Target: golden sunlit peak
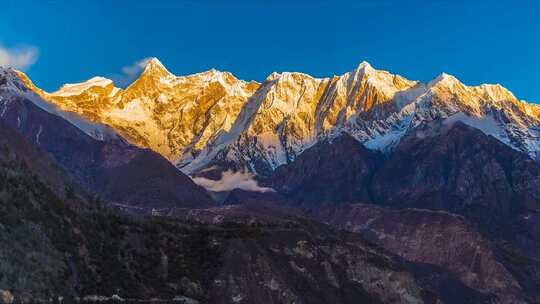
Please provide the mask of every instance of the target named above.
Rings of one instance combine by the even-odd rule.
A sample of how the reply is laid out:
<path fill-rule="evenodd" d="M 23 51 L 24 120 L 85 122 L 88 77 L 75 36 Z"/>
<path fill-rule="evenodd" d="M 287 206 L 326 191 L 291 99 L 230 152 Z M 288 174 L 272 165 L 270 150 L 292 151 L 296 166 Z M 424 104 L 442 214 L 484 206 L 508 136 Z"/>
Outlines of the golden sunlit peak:
<path fill-rule="evenodd" d="M 156 57 L 151 57 L 148 61 L 147 65 L 155 65 L 159 66 L 164 67 L 160 60 Z"/>
<path fill-rule="evenodd" d="M 144 73 L 148 72 L 159 73 L 160 75 L 171 74 L 161 62 L 158 58 L 154 57 L 151 57 L 148 61 L 144 70 Z"/>
<path fill-rule="evenodd" d="M 363 61 L 358 65 L 358 69 L 373 69 L 373 68 L 367 61 Z"/>
<path fill-rule="evenodd" d="M 431 81 L 428 84 L 429 87 L 432 87 L 436 85 L 441 84 L 450 85 L 457 84 L 461 83 L 457 78 L 449 74 L 443 72 Z"/>
<path fill-rule="evenodd" d="M 112 80 L 102 77 L 97 76 L 83 82 L 77 83 L 69 83 L 65 84 L 56 91 L 51 94 L 58 96 L 65 96 L 63 97 L 69 96 L 78 95 L 87 90 L 94 87 L 101 87 L 103 88 L 113 84 Z"/>

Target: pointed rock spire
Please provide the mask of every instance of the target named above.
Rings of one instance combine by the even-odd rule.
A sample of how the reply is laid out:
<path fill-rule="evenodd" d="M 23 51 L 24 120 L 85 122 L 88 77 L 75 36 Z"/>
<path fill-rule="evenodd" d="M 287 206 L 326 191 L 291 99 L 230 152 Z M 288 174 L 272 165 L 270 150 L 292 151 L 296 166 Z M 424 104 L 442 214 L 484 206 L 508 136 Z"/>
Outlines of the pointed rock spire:
<path fill-rule="evenodd" d="M 455 77 L 449 74 L 443 72 L 435 78 L 428 83 L 428 87 L 433 87 L 438 85 L 449 86 L 447 87 L 452 87 L 455 85 L 462 85 L 462 83 Z"/>
<path fill-rule="evenodd" d="M 367 61 L 363 61 L 358 65 L 357 69 L 362 69 L 366 71 L 369 70 L 373 70 L 373 68 Z"/>
<path fill-rule="evenodd" d="M 148 60 L 144 69 L 141 75 L 149 75 L 159 77 L 164 77 L 170 75 L 172 75 L 161 62 L 158 58 L 154 57 L 153 57 Z"/>

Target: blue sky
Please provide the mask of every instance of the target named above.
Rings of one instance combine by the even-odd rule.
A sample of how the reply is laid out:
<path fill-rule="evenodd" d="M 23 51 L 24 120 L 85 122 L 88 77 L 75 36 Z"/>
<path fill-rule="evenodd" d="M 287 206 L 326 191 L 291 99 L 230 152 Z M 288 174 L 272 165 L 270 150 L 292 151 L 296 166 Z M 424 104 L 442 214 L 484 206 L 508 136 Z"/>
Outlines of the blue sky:
<path fill-rule="evenodd" d="M 454 75 L 467 84 L 500 83 L 515 93 L 519 98 L 540 102 L 540 58 L 540 1 L 464 1 L 460 0 L 404 1 L 377 0 L 355 1 L 328 1 L 322 0 L 302 1 L 217 1 L 146 1 L 96 0 L 90 1 L 4 0 L 0 14 L 0 60 L 24 68 L 38 86 L 50 91 L 67 82 L 77 82 L 98 75 L 122 79 L 122 69 L 146 57 L 156 56 L 176 75 L 194 73 L 213 68 L 230 71 L 241 79 L 262 81 L 272 71 L 300 71 L 316 76 L 330 76 L 351 70 L 364 59 L 375 67 L 400 74 L 410 79 L 427 81 L 443 72 Z"/>

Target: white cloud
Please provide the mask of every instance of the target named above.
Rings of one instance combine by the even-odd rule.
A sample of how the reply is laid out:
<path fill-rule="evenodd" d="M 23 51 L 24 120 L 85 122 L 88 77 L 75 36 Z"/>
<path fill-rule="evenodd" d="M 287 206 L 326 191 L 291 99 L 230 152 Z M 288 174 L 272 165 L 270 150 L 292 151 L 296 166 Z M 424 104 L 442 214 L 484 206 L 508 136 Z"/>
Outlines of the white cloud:
<path fill-rule="evenodd" d="M 234 189 L 240 189 L 248 191 L 259 192 L 265 192 L 274 191 L 272 188 L 260 187 L 255 179 L 254 179 L 252 174 L 239 172 L 235 172 L 228 170 L 229 171 L 223 172 L 220 180 L 214 180 L 208 179 L 201 177 L 196 177 L 192 180 L 197 184 L 211 191 L 230 191 Z"/>
<path fill-rule="evenodd" d="M 32 46 L 28 46 L 11 48 L 6 48 L 0 45 L 0 66 L 5 67 L 9 67 L 21 70 L 24 70 L 36 62 L 39 54 L 38 49 Z"/>
<path fill-rule="evenodd" d="M 111 76 L 115 83 L 121 87 L 125 87 L 132 83 L 140 74 L 143 71 L 147 64 L 151 60 L 151 56 L 137 61 L 127 66 L 122 67 L 121 74 Z"/>

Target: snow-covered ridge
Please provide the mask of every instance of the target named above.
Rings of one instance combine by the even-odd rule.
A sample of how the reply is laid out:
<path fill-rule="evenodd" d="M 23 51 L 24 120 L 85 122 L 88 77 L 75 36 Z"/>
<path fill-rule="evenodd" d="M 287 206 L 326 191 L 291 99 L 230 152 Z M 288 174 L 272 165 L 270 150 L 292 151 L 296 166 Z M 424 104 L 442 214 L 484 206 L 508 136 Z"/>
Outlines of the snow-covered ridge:
<path fill-rule="evenodd" d="M 52 95 L 65 97 L 69 96 L 78 95 L 91 88 L 96 87 L 101 87 L 103 88 L 113 84 L 112 80 L 102 77 L 94 77 L 84 82 L 69 84 L 65 84 L 58 90 L 52 93 Z"/>
<path fill-rule="evenodd" d="M 518 100 L 510 91 L 499 85 L 466 86 L 453 76 L 443 73 L 426 84 L 373 68 L 369 63 L 363 62 L 351 71 L 338 76 L 316 78 L 304 73 L 292 72 L 271 73 L 262 84 L 253 81 L 247 82 L 236 78 L 232 73 L 214 70 L 179 77 L 171 73 L 157 58 L 150 60 L 139 78 L 124 90 L 119 89 L 106 79 L 94 78 L 84 83 L 64 86 L 65 90 L 81 94 L 40 94 L 65 111 L 77 113 L 94 122 L 110 125 L 131 142 L 140 146 L 148 147 L 162 154 L 189 174 L 217 164 L 234 164 L 235 169 L 243 168 L 256 174 L 265 174 L 290 161 L 319 140 L 347 132 L 370 148 L 389 152 L 409 130 L 423 122 L 437 119 L 460 120 L 533 157 L 540 155 L 540 107 Z M 31 88 L 39 93 L 39 88 Z"/>
<path fill-rule="evenodd" d="M 0 67 L 0 79 L 6 80 L 0 86 L 0 106 L 3 114 L 7 108 L 10 97 L 22 97 L 27 99 L 43 110 L 60 117 L 68 121 L 75 126 L 88 135 L 96 139 L 104 141 L 115 140 L 124 141 L 118 135 L 115 130 L 106 125 L 92 122 L 75 113 L 63 111 L 54 104 L 45 100 L 33 90 L 33 86 L 29 80 L 23 76 L 22 72 L 11 69 L 4 69 Z M 39 133 L 35 138 L 39 139 Z"/>
<path fill-rule="evenodd" d="M 214 137 L 220 132 L 229 130 L 234 122 L 244 103 L 260 87 L 257 82 L 246 82 L 238 79 L 230 73 L 212 69 L 208 71 L 186 76 L 175 76 L 156 58 L 151 58 L 147 63 L 139 77 L 125 89 L 116 88 L 110 80 L 100 77 L 95 77 L 85 82 L 65 85 L 56 92 L 48 93 L 35 87 L 28 78 L 29 87 L 37 94 L 48 101 L 58 106 L 61 110 L 83 116 L 92 122 L 110 125 L 133 144 L 151 148 L 174 162 L 186 155 L 199 152 L 209 139 Z"/>
<path fill-rule="evenodd" d="M 449 122 L 459 120 L 496 138 L 513 148 L 524 152 L 537 159 L 540 151 L 540 116 L 539 107 L 516 99 L 511 92 L 499 85 L 466 86 L 453 76 L 443 73 L 427 84 L 408 80 L 400 76 L 376 70 L 364 62 L 355 70 L 341 76 L 319 79 L 297 73 L 272 74 L 259 90 L 259 110 L 242 134 L 226 134 L 227 144 L 221 139 L 218 146 L 210 145 L 184 170 L 188 173 L 196 172 L 205 166 L 225 162 L 243 164 L 248 170 L 261 174 L 293 159 L 320 139 L 338 135 L 342 132 L 348 133 L 370 148 L 390 152 L 407 132 L 426 120 L 445 119 Z M 266 167 L 260 166 L 261 162 L 266 163 Z"/>

